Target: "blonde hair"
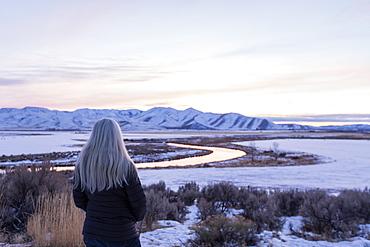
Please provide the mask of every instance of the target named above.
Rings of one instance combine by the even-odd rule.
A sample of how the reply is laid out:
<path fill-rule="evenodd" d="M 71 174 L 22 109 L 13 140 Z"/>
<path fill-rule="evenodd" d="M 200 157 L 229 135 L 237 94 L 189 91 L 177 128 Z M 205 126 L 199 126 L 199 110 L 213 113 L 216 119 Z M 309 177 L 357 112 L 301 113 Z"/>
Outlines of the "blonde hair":
<path fill-rule="evenodd" d="M 94 125 L 89 139 L 83 148 L 77 160 L 74 173 L 74 188 L 80 187 L 83 190 L 87 190 L 94 194 L 95 190 L 100 191 L 118 187 L 123 185 L 123 183 L 127 183 L 129 176 L 137 174 L 136 168 L 125 147 L 120 127 L 114 119 L 104 118 L 97 121 Z"/>

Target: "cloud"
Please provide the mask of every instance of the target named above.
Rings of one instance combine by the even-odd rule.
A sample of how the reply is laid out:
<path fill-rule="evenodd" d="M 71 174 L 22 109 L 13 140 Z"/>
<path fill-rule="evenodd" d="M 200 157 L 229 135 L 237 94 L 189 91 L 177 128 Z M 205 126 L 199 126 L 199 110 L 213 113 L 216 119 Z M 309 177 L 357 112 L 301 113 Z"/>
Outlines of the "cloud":
<path fill-rule="evenodd" d="M 112 64 L 105 65 L 83 64 L 78 64 L 74 65 L 36 65 L 24 66 L 19 68 L 3 71 L 0 70 L 0 76 L 20 78 L 16 80 L 6 79 L 0 79 L 0 85 L 6 85 L 23 82 L 24 81 L 31 81 L 39 83 L 46 82 L 44 83 L 59 82 L 69 82 L 72 80 L 83 82 L 85 79 L 93 81 L 102 80 L 107 83 L 141 82 L 146 81 L 165 76 L 172 72 L 164 71 L 160 68 L 153 66 L 128 65 Z"/>
<path fill-rule="evenodd" d="M 11 85 L 19 84 L 23 84 L 25 81 L 17 79 L 10 79 L 4 78 L 0 78 L 0 86 Z"/>
<path fill-rule="evenodd" d="M 171 106 L 172 104 L 172 102 L 168 101 L 156 101 L 158 102 L 147 103 L 149 104 L 144 104 L 145 107 L 151 107 L 166 106 Z"/>
<path fill-rule="evenodd" d="M 274 121 L 283 121 L 304 122 L 370 122 L 370 114 L 327 114 L 323 115 L 297 115 L 285 116 L 267 117 L 269 120 Z"/>
<path fill-rule="evenodd" d="M 248 56 L 254 56 L 258 55 L 269 56 L 280 53 L 291 53 L 295 51 L 299 45 L 294 41 L 282 40 L 284 41 L 273 42 L 268 40 L 261 43 L 251 45 L 247 46 L 242 46 L 235 49 L 232 49 L 226 52 L 220 53 L 215 55 L 216 58 L 225 58 L 239 56 L 245 57 Z M 301 41 L 300 44 L 302 43 Z"/>

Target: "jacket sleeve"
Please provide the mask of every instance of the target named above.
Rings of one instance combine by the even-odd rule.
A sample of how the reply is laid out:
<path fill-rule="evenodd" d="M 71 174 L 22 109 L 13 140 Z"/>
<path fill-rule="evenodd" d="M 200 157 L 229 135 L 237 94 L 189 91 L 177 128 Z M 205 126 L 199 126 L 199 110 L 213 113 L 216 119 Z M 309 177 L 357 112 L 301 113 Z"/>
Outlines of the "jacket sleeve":
<path fill-rule="evenodd" d="M 127 195 L 131 210 L 133 214 L 133 215 L 137 221 L 142 221 L 146 213 L 146 198 L 140 181 L 138 177 L 131 179 L 128 182 L 128 186 L 126 183 L 125 187 Z"/>
<path fill-rule="evenodd" d="M 78 189 L 73 189 L 73 196 L 74 202 L 76 206 L 84 211 L 86 211 L 88 200 L 88 198 L 85 192 L 82 192 L 80 188 L 76 188 Z"/>

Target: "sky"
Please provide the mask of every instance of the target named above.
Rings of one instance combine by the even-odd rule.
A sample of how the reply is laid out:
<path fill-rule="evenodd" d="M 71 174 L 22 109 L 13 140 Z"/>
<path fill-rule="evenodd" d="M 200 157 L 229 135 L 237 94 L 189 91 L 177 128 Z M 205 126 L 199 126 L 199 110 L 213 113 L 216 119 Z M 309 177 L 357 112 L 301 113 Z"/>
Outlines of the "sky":
<path fill-rule="evenodd" d="M 236 112 L 247 116 L 268 117 L 275 121 L 301 121 L 370 123 L 370 0 L 312 0 L 308 1 L 286 0 L 159 0 L 153 1 L 103 0 L 0 0 L 0 108 L 22 108 L 28 106 L 43 107 L 54 110 L 73 110 L 82 108 L 103 109 L 134 109 L 147 110 L 153 107 L 171 107 L 181 110 L 191 107 L 206 112 L 223 113 Z"/>

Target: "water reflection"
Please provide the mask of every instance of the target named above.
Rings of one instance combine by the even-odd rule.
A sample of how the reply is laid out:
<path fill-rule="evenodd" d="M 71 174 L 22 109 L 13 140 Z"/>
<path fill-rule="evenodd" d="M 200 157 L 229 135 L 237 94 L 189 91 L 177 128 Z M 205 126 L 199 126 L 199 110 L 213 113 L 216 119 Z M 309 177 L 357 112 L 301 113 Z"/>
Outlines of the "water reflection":
<path fill-rule="evenodd" d="M 188 148 L 213 151 L 212 153 L 203 156 L 195 157 L 191 157 L 182 159 L 167 161 L 144 163 L 135 164 L 139 168 L 146 168 L 165 167 L 176 166 L 180 167 L 183 166 L 196 165 L 220 161 L 232 159 L 240 157 L 246 155 L 244 151 L 226 148 L 216 147 L 201 146 L 172 143 L 168 143 L 168 145 L 173 146 L 184 148 Z"/>
<path fill-rule="evenodd" d="M 180 159 L 167 161 L 154 162 L 142 163 L 136 163 L 136 167 L 140 169 L 141 168 L 155 168 L 172 167 L 174 166 L 179 167 L 197 165 L 214 162 L 227 160 L 237 158 L 246 155 L 244 151 L 226 148 L 216 147 L 201 146 L 180 144 L 176 143 L 168 143 L 168 145 L 183 148 L 189 148 L 193 149 L 208 150 L 213 152 L 209 154 L 202 156 L 196 157 L 192 157 Z M 59 171 L 66 170 L 73 170 L 75 167 L 57 167 L 56 169 Z"/>

